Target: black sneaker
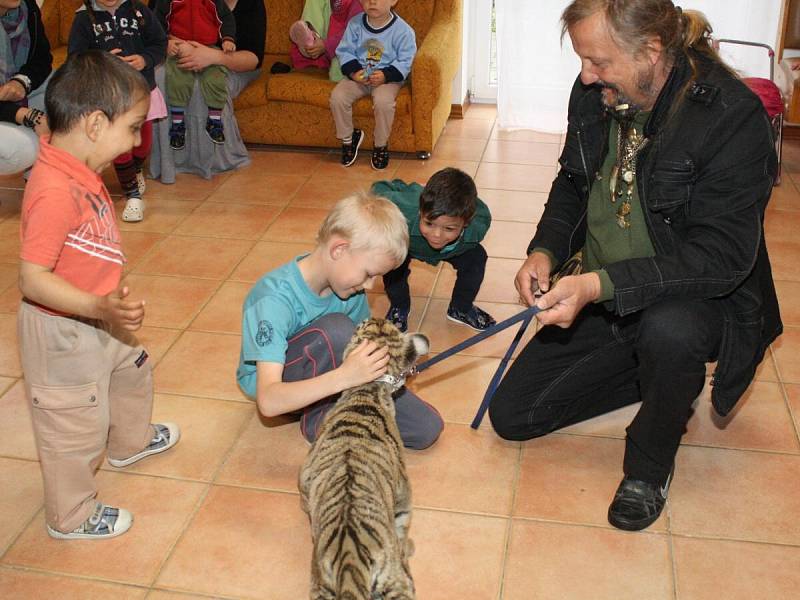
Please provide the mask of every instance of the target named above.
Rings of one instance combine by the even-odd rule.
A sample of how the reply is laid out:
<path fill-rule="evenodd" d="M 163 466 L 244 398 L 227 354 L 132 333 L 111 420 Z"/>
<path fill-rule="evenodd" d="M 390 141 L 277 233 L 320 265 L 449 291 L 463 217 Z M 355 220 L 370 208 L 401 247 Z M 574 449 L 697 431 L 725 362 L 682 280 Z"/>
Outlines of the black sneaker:
<path fill-rule="evenodd" d="M 391 322 L 402 332 L 406 332 L 408 327 L 409 309 L 401 309 L 391 305 L 385 317 L 385 319 Z"/>
<path fill-rule="evenodd" d="M 173 122 L 169 129 L 170 147 L 174 150 L 181 150 L 185 148 L 186 136 L 185 124 L 183 122 L 179 123 L 175 123 Z"/>
<path fill-rule="evenodd" d="M 495 319 L 478 307 L 473 305 L 468 312 L 461 311 L 451 306 L 447 309 L 447 318 L 452 321 L 465 325 L 477 331 L 482 331 L 496 324 Z"/>
<path fill-rule="evenodd" d="M 671 472 L 664 484 L 647 482 L 626 477 L 621 482 L 609 507 L 608 514 L 608 522 L 619 529 L 629 531 L 639 531 L 649 526 L 658 519 L 664 507 L 672 477 Z"/>
<path fill-rule="evenodd" d="M 206 132 L 214 144 L 225 144 L 225 139 L 223 127 L 221 119 L 219 120 L 208 118 L 206 125 Z"/>
<path fill-rule="evenodd" d="M 363 140 L 363 135 L 362 131 L 358 129 L 354 129 L 351 138 L 351 142 L 348 144 L 342 144 L 342 148 L 341 165 L 348 167 L 354 163 L 357 157 L 358 150 Z"/>
<path fill-rule="evenodd" d="M 389 155 L 388 146 L 373 147 L 371 161 L 372 168 L 376 170 L 381 170 L 386 169 L 389 163 Z"/>

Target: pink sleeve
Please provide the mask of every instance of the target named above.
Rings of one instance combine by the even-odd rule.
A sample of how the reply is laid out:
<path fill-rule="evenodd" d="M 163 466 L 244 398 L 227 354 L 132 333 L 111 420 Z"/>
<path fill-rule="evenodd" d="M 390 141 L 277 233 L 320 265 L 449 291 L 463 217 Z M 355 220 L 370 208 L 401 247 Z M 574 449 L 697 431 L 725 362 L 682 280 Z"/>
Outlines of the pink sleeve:
<path fill-rule="evenodd" d="M 350 5 L 347 15 L 344 19 L 337 18 L 332 14 L 329 24 L 328 34 L 325 43 L 326 53 L 331 60 L 336 57 L 336 50 L 342 38 L 348 23 L 354 16 L 363 12 L 363 8 L 358 0 L 353 0 Z"/>

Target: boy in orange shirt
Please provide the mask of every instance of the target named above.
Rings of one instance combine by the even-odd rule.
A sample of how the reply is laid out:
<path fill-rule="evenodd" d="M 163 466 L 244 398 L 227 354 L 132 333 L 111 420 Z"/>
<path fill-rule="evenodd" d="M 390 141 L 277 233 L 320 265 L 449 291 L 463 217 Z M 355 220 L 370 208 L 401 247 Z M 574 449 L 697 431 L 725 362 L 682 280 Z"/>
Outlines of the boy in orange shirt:
<path fill-rule="evenodd" d="M 39 155 L 25 190 L 21 218 L 20 287 L 23 297 L 18 316 L 20 353 L 44 483 L 45 513 L 48 535 L 61 539 L 99 539 L 118 536 L 131 527 L 132 515 L 126 510 L 98 502 L 94 474 L 107 447 L 110 465 L 122 467 L 172 447 L 180 439 L 178 426 L 168 423 L 151 425 L 152 373 L 148 355 L 133 335 L 144 319 L 144 301 L 129 299 L 129 287 L 120 284 L 124 259 L 113 204 L 100 176 L 113 159 L 141 142 L 140 131 L 148 112 L 150 89 L 142 75 L 109 53 L 93 50 L 72 55 L 51 80 L 45 99 L 52 136 L 49 141 L 42 139 Z"/>

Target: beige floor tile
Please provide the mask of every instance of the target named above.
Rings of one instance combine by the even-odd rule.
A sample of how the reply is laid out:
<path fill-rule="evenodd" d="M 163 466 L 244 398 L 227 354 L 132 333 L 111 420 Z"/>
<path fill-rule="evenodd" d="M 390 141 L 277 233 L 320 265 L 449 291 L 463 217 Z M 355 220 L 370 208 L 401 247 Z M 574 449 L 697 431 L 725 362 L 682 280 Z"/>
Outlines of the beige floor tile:
<path fill-rule="evenodd" d="M 238 364 L 240 345 L 240 336 L 233 335 L 186 331 L 173 345 L 155 369 L 155 390 L 160 393 L 207 397 L 228 400 L 247 401 L 238 388 L 235 375 Z"/>
<path fill-rule="evenodd" d="M 193 330 L 237 334 L 241 333 L 242 313 L 242 305 L 252 286 L 250 283 L 228 281 L 219 288 L 211 299 L 192 322 L 189 328 Z"/>
<path fill-rule="evenodd" d="M 459 120 L 455 119 L 451 119 L 447 121 L 445 128 L 442 132 L 441 137 L 446 138 L 455 138 L 461 140 L 466 144 L 475 144 L 474 140 L 487 140 L 491 134 L 494 124 L 493 120 L 469 119 L 465 119 Z"/>
<path fill-rule="evenodd" d="M 641 405 L 637 403 L 567 427 L 559 431 L 566 433 L 571 433 L 583 435 L 618 438 L 625 438 L 625 429 L 631 422 L 636 415 Z"/>
<path fill-rule="evenodd" d="M 505 303 L 518 303 L 519 297 L 514 288 L 513 282 L 517 271 L 523 261 L 519 260 L 500 258 L 494 258 L 489 256 L 487 262 L 483 280 L 476 300 L 481 301 Z M 442 268 L 431 297 L 438 298 L 450 299 L 453 291 L 457 276 L 457 270 L 449 263 L 441 261 Z M 509 281 L 513 295 L 509 290 Z"/>
<path fill-rule="evenodd" d="M 544 192 L 549 192 L 551 185 L 556 173 L 555 167 L 551 166 L 531 165 L 519 165 L 482 162 L 475 178 L 476 185 L 482 188 L 523 191 Z"/>
<path fill-rule="evenodd" d="M 492 433 L 483 429 L 476 431 L 464 425 L 448 423 L 436 444 L 425 450 L 406 453 L 407 468 L 412 487 L 413 504 L 417 506 L 502 515 L 510 515 L 514 481 L 519 453 L 519 444 L 502 440 Z"/>
<path fill-rule="evenodd" d="M 791 384 L 786 384 L 785 387 L 788 399 L 788 404 L 793 417 L 796 432 L 800 433 L 800 386 Z"/>
<path fill-rule="evenodd" d="M 800 212 L 773 209 L 766 212 L 764 223 L 764 229 L 765 239 L 771 242 L 797 242 L 797 232 L 800 227 Z M 798 194 L 798 200 L 800 200 L 800 194 Z"/>
<path fill-rule="evenodd" d="M 328 210 L 290 207 L 285 209 L 272 223 L 261 239 L 265 241 L 280 242 L 298 242 L 313 245 L 319 228 L 328 213 Z"/>
<path fill-rule="evenodd" d="M 234 203 L 246 205 L 270 205 L 274 207 L 285 207 L 308 179 L 308 174 L 272 174 L 251 170 L 235 173 L 208 198 L 208 202 L 225 203 Z M 304 173 L 298 170 L 292 173 Z"/>
<path fill-rule="evenodd" d="M 115 202 L 115 206 L 118 218 L 118 223 L 122 234 L 123 242 L 127 237 L 127 232 L 146 232 L 167 234 L 173 232 L 178 225 L 200 205 L 200 201 L 171 200 L 162 198 L 152 199 L 145 194 L 144 198 L 145 204 L 145 216 L 143 221 L 136 223 L 126 223 L 120 219 L 126 203 L 122 198 Z"/>
<path fill-rule="evenodd" d="M 107 470 L 131 472 L 177 478 L 210 481 L 237 438 L 245 422 L 253 413 L 254 408 L 244 403 L 160 394 L 155 395 L 152 422 L 157 423 L 170 422 L 177 423 L 181 430 L 181 438 L 176 446 L 165 453 L 150 457 L 123 469 L 114 469 L 104 462 L 102 468 Z"/>
<path fill-rule="evenodd" d="M 412 296 L 429 296 L 437 281 L 443 262 L 441 262 L 437 265 L 432 265 L 423 261 L 416 260 L 412 260 L 410 264 L 409 287 Z M 373 288 L 369 291 L 373 293 L 384 293 L 383 281 L 381 277 L 376 277 L 373 283 Z"/>
<path fill-rule="evenodd" d="M 555 434 L 535 439 L 524 443 L 519 482 L 515 501 L 514 516 L 610 527 L 607 518 L 608 507 L 623 476 L 622 467 L 625 445 L 623 440 Z M 651 532 L 665 531 L 667 518 L 663 515 L 647 530 Z"/>
<path fill-rule="evenodd" d="M 695 405 L 695 412 L 688 424 L 688 430 L 681 443 L 731 448 L 766 450 L 796 453 L 800 450 L 790 415 L 785 402 L 780 384 L 770 382 L 756 381 L 750 386 L 733 411 L 725 417 L 720 417 L 711 406 L 711 387 L 707 384 Z"/>
<path fill-rule="evenodd" d="M 800 383 L 800 328 L 785 327 L 782 335 L 773 343 L 771 347 L 773 355 L 780 377 L 784 383 Z"/>
<path fill-rule="evenodd" d="M 129 272 L 133 269 L 166 237 L 162 234 L 143 231 L 126 231 L 122 236 L 122 245 L 126 260 L 125 271 Z"/>
<path fill-rule="evenodd" d="M 491 258 L 508 258 L 519 259 L 521 263 L 527 256 L 527 249 L 535 229 L 531 224 L 509 221 L 494 221 L 483 242 L 484 247 Z M 507 283 L 508 287 L 514 288 L 513 277 Z"/>
<path fill-rule="evenodd" d="M 415 552 L 410 561 L 411 573 L 415 583 L 417 598 L 428 600 L 493 600 L 498 597 L 502 572 L 502 557 L 508 520 L 484 516 L 450 513 L 416 509 L 412 516 L 410 536 L 415 545 Z"/>
<path fill-rule="evenodd" d="M 270 271 L 292 260 L 299 255 L 310 253 L 314 246 L 313 242 L 294 243 L 286 242 L 261 241 L 255 244 L 230 276 L 231 280 L 253 283 Z"/>
<path fill-rule="evenodd" d="M 0 457 L 0 557 L 11 543 L 43 505 L 42 477 L 38 462 L 19 460 Z M 0 570 L 0 591 L 5 589 L 2 583 L 3 573 Z M 4 592 L 3 596 L 7 598 Z"/>
<path fill-rule="evenodd" d="M 308 518 L 301 510 L 299 495 L 225 487 L 213 486 L 191 524 L 176 546 L 157 580 L 157 585 L 181 591 L 272 600 L 296 600 L 309 596 L 311 540 Z"/>
<path fill-rule="evenodd" d="M 124 506 L 134 514 L 134 525 L 122 536 L 102 542 L 102 561 L 98 555 L 98 542 L 91 540 L 66 542 L 50 538 L 46 532 L 42 510 L 2 558 L 3 564 L 21 566 L 73 575 L 96 577 L 147 586 L 155 577 L 163 560 L 167 557 L 205 488 L 204 484 L 162 478 L 100 471 L 96 476 L 101 500 L 113 506 Z"/>
<path fill-rule="evenodd" d="M 19 380 L 15 378 L 4 377 L 0 377 L 0 396 L 10 389 L 12 385 Z"/>
<path fill-rule="evenodd" d="M 17 318 L 15 314 L 0 314 L 0 376 L 11 377 L 20 377 L 22 373 L 18 351 L 17 328 Z"/>
<path fill-rule="evenodd" d="M 168 237 L 150 255 L 135 268 L 135 272 L 141 274 L 164 275 L 221 279 L 227 277 L 234 268 L 253 246 L 253 241 L 194 237 Z"/>
<path fill-rule="evenodd" d="M 424 186 L 430 177 L 435 173 L 447 167 L 451 167 L 459 169 L 472 177 L 475 177 L 479 162 L 473 161 L 447 159 L 431 158 L 424 161 L 413 159 L 409 159 L 402 161 L 398 161 L 399 165 L 395 177 L 403 180 L 407 182 L 416 182 Z M 381 179 L 388 179 L 388 177 L 381 177 Z"/>
<path fill-rule="evenodd" d="M 11 220 L 18 221 L 19 219 L 23 195 L 23 190 L 13 189 L 0 189 L 0 221 Z"/>
<path fill-rule="evenodd" d="M 4 291 L 0 292 L 0 312 L 9 313 L 16 313 L 19 307 L 20 302 L 22 298 L 22 294 L 18 286 L 15 284 L 6 288 Z"/>
<path fill-rule="evenodd" d="M 514 520 L 505 572 L 504 600 L 528 600 L 534 598 L 557 598 L 561 600 L 621 600 L 646 598 L 650 600 L 670 600 L 674 597 L 672 568 L 666 536 L 643 533 L 634 534 L 600 528 Z"/>
<path fill-rule="evenodd" d="M 780 307 L 781 318 L 785 326 L 789 326 L 800 327 L 800 282 L 788 281 L 776 281 L 775 285 Z"/>
<path fill-rule="evenodd" d="M 773 187 L 772 194 L 769 200 L 768 207 L 768 211 L 775 210 L 800 210 L 800 195 L 793 179 L 796 176 L 785 171 L 782 176 L 781 184 Z"/>
<path fill-rule="evenodd" d="M 478 141 L 471 143 L 465 144 L 463 139 L 453 136 L 442 136 L 439 139 L 432 153 L 432 157 L 441 160 L 480 161 L 484 151 L 484 144 Z"/>
<path fill-rule="evenodd" d="M 366 192 L 370 189 L 368 184 L 359 180 L 338 178 L 330 176 L 315 174 L 305 181 L 300 189 L 290 202 L 291 207 L 300 207 L 324 210 L 330 210 L 336 202 L 355 193 Z"/>
<path fill-rule="evenodd" d="M 3 600 L 42 600 L 50 598 L 57 598 L 61 600 L 140 600 L 146 597 L 147 590 L 143 588 L 69 577 L 57 574 L 41 573 L 30 571 L 0 567 L 0 588 L 3 592 Z"/>
<path fill-rule="evenodd" d="M 279 207 L 229 203 L 207 201 L 199 207 L 176 228 L 175 233 L 181 235 L 192 235 L 214 237 L 244 239 L 258 239 L 281 211 Z"/>
<path fill-rule="evenodd" d="M 204 306 L 219 287 L 219 282 L 214 280 L 179 277 L 152 276 L 131 274 L 125 280 L 131 291 L 131 299 L 145 299 L 146 322 L 149 326 L 185 328 Z"/>
<path fill-rule="evenodd" d="M 499 365 L 499 359 L 474 357 L 454 355 L 424 371 L 409 381 L 409 387 L 425 401 L 435 406 L 447 423 L 470 424 L 481 403 L 489 381 Z M 487 417 L 482 425 L 488 426 L 489 422 Z M 424 357 L 429 360 L 435 355 Z"/>
<path fill-rule="evenodd" d="M 450 300 L 442 299 L 431 299 L 424 318 L 420 326 L 420 331 L 428 336 L 431 341 L 431 351 L 438 352 L 448 349 L 476 334 L 471 328 L 449 321 L 446 316 L 446 311 Z M 502 358 L 509 347 L 518 329 L 515 325 L 461 351 L 461 355 L 470 356 L 493 357 Z M 508 318 L 522 311 L 523 307 L 519 305 L 479 302 L 475 304 L 489 313 L 499 322 Z M 531 327 L 517 350 L 521 349 L 530 337 Z"/>
<path fill-rule="evenodd" d="M 538 222 L 543 212 L 545 203 L 547 199 L 547 194 L 543 192 L 519 191 L 485 188 L 478 188 L 479 196 L 489 207 L 493 219 L 498 220 L 532 223 Z M 536 227 L 531 226 L 528 238 L 532 238 Z"/>
<path fill-rule="evenodd" d="M 358 181 L 367 186 L 376 180 L 383 179 L 391 180 L 395 177 L 399 165 L 404 162 L 398 153 L 392 154 L 390 145 L 390 162 L 385 170 L 378 172 L 371 167 L 371 150 L 362 145 L 355 162 L 349 167 L 345 167 L 340 163 L 341 155 L 340 150 L 323 156 L 321 161 L 314 172 L 316 176 L 330 177 Z"/>
<path fill-rule="evenodd" d="M 494 121 L 497 113 L 497 109 L 495 104 L 481 104 L 472 102 L 466 108 L 464 114 L 464 119 L 474 119 Z"/>
<path fill-rule="evenodd" d="M 17 287 L 19 270 L 18 265 L 12 264 L 6 264 L 0 263 L 0 291 L 4 291 L 11 287 Z"/>
<path fill-rule="evenodd" d="M 768 351 L 757 368 L 754 379 L 760 381 L 765 381 L 778 382 L 779 380 L 772 355 L 772 353 Z"/>
<path fill-rule="evenodd" d="M 166 199 L 196 201 L 205 199 L 210 195 L 226 181 L 231 176 L 231 172 L 218 174 L 209 180 L 191 174 L 177 173 L 175 184 L 164 184 L 157 180 L 147 179 L 146 199 Z"/>
<path fill-rule="evenodd" d="M 0 223 L 0 263 L 18 263 L 20 251 L 20 228 L 19 223 L 7 220 Z"/>
<path fill-rule="evenodd" d="M 10 457 L 37 461 L 38 458 L 31 421 L 30 411 L 22 380 L 18 381 L 0 397 L 0 456 Z"/>
<path fill-rule="evenodd" d="M 267 419 L 254 414 L 248 425 L 238 439 L 217 478 L 216 483 L 260 488 L 290 492 L 297 492 L 299 469 L 308 454 L 309 446 L 300 433 L 298 420 L 287 417 Z"/>
<path fill-rule="evenodd" d="M 316 171 L 328 155 L 323 152 L 307 152 L 285 151 L 257 150 L 250 153 L 252 162 L 250 166 L 238 172 L 243 174 L 248 173 L 255 175 L 262 174 L 277 174 L 284 175 L 288 173 L 297 174 L 310 174 Z"/>
<path fill-rule="evenodd" d="M 767 238 L 767 245 L 773 277 L 777 280 L 800 281 L 800 261 L 797 260 L 797 256 L 800 255 L 800 243 L 794 242 L 771 241 Z"/>
<path fill-rule="evenodd" d="M 793 547 L 728 541 L 685 538 L 674 536 L 673 547 L 677 584 L 677 597 L 681 599 L 700 600 L 751 600 L 756 598 L 787 599 L 797 596 L 797 591 L 800 586 L 800 547 Z M 724 564 L 724 572 L 717 576 L 708 576 L 720 568 Z"/>
<path fill-rule="evenodd" d="M 788 492 L 800 478 L 800 456 L 708 448 L 682 447 L 678 454 L 675 476 L 670 491 L 670 529 L 675 534 L 791 544 L 796 544 L 800 536 L 800 494 Z"/>
<path fill-rule="evenodd" d="M 207 600 L 209 596 L 203 596 L 160 590 L 153 589 L 148 594 L 145 600 Z"/>
<path fill-rule="evenodd" d="M 499 163 L 552 166 L 556 163 L 560 152 L 558 143 L 526 142 L 499 140 L 489 140 L 482 161 L 492 163 Z"/>
<path fill-rule="evenodd" d="M 490 139 L 495 140 L 499 140 L 536 143 L 545 143 L 560 144 L 562 135 L 558 134 L 549 133 L 523 129 L 505 129 L 500 127 L 496 122 Z"/>
<path fill-rule="evenodd" d="M 146 325 L 136 332 L 136 336 L 147 351 L 150 356 L 154 366 L 158 364 L 164 355 L 181 333 L 178 329 L 152 327 Z"/>

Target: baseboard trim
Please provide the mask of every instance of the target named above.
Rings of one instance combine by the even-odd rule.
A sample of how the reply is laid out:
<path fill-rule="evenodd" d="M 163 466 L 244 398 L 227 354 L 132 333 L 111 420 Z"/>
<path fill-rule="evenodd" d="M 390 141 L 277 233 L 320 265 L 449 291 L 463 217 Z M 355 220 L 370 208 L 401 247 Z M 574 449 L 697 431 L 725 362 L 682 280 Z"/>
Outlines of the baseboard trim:
<path fill-rule="evenodd" d="M 462 103 L 460 104 L 452 104 L 451 107 L 450 118 L 455 119 L 463 119 L 469 107 L 470 103 L 469 97 L 469 93 L 467 93 Z"/>
<path fill-rule="evenodd" d="M 788 139 L 795 140 L 800 139 L 800 124 L 794 124 L 784 123 L 783 132 L 783 138 Z"/>

